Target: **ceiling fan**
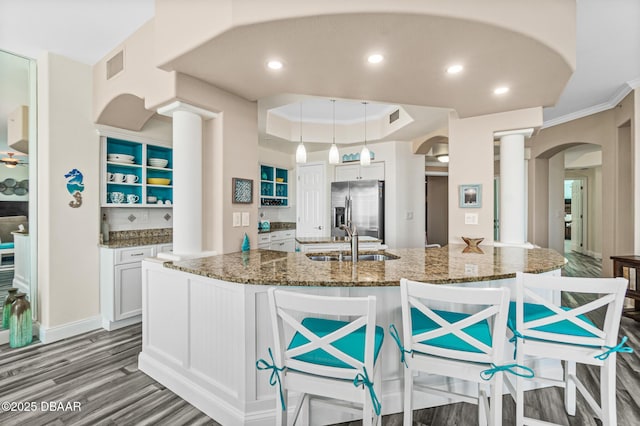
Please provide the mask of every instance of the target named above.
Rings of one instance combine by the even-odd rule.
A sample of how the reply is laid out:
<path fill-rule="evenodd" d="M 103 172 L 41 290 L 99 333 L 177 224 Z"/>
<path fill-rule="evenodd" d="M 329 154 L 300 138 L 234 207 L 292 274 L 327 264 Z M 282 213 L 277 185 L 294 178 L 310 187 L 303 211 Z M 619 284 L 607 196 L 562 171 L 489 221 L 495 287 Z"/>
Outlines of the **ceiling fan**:
<path fill-rule="evenodd" d="M 0 154 L 4 154 L 7 155 L 0 158 L 0 163 L 2 163 L 8 168 L 14 168 L 18 165 L 26 165 L 27 163 L 19 161 L 21 160 L 19 159 L 14 157 L 14 155 L 19 155 L 21 156 L 25 154 L 17 154 L 14 152 L 1 152 Z"/>

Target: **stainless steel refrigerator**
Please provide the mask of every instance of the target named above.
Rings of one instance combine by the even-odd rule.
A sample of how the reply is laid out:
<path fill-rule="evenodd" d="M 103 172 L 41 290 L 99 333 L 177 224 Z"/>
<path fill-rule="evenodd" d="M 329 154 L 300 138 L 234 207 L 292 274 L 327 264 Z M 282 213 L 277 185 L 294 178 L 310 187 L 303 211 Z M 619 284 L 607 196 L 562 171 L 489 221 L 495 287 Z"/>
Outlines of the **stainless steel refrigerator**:
<path fill-rule="evenodd" d="M 357 180 L 359 181 L 336 182 L 331 183 L 331 203 L 332 225 L 331 236 L 340 237 L 346 236 L 346 231 L 339 229 L 340 225 L 350 222 L 356 226 L 358 235 L 376 237 L 384 242 L 384 181 L 372 180 Z"/>

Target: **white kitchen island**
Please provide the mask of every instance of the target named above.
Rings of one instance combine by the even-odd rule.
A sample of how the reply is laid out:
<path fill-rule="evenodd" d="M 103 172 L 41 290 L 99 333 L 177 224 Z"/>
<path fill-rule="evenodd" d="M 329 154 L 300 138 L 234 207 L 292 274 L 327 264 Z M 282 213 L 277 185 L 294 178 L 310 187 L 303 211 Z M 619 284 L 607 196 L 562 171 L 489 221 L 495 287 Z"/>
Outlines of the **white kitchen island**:
<path fill-rule="evenodd" d="M 314 262 L 302 253 L 287 253 L 262 250 L 230 254 L 169 264 L 156 260 L 143 261 L 143 345 L 139 360 L 139 368 L 221 424 L 228 425 L 261 425 L 273 423 L 276 409 L 276 389 L 268 385 L 269 373 L 255 369 L 257 359 L 268 357 L 267 350 L 273 345 L 266 295 L 268 288 L 273 285 L 284 287 L 288 290 L 328 295 L 352 296 L 375 295 L 377 299 L 377 322 L 387 333 L 382 351 L 382 412 L 386 414 L 402 411 L 402 365 L 397 347 L 388 334 L 389 323 L 401 327 L 399 279 L 403 277 L 420 281 L 471 286 L 511 286 L 516 271 L 557 274 L 565 259 L 552 250 L 488 247 L 485 253 L 463 253 L 464 246 L 450 246 L 440 249 L 405 249 L 389 250 L 400 259 L 381 262 L 359 262 L 354 268 L 351 262 Z M 328 405 L 312 405 L 312 417 L 314 424 L 336 423 L 354 418 Z M 446 404 L 451 401 L 434 396 L 415 401 L 414 408 Z M 534 365 L 545 370 L 545 374 L 557 375 L 561 373 L 559 364 Z M 464 383 L 448 381 L 441 385 L 464 391 Z"/>

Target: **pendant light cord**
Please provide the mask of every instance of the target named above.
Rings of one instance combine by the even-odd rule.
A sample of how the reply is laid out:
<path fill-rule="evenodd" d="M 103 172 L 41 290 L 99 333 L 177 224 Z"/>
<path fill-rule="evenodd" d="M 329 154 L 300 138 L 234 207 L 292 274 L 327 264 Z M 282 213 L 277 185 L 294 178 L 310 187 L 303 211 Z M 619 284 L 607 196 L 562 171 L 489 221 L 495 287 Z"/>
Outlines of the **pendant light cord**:
<path fill-rule="evenodd" d="M 364 121 L 365 119 L 364 126 L 364 144 L 366 147 L 367 141 L 367 103 L 369 103 L 365 101 L 364 103 L 363 101 L 364 107 Z"/>
<path fill-rule="evenodd" d="M 336 100 L 334 99 L 332 99 L 333 107 L 333 143 L 335 146 L 335 104 Z"/>
<path fill-rule="evenodd" d="M 302 140 L 302 102 L 300 102 L 300 116 L 299 125 L 300 141 L 301 145 L 303 143 Z"/>

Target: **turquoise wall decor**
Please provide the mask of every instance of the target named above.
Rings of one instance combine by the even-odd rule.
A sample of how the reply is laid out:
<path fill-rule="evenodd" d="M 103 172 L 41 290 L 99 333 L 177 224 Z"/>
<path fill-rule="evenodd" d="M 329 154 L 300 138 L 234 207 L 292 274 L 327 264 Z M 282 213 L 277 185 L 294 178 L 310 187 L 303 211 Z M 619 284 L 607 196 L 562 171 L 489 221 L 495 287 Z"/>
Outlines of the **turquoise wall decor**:
<path fill-rule="evenodd" d="M 245 252 L 249 251 L 250 249 L 250 244 L 249 239 L 247 234 L 245 232 L 244 237 L 242 244 L 242 251 Z"/>
<path fill-rule="evenodd" d="M 74 197 L 74 200 L 69 202 L 69 206 L 73 208 L 79 208 L 82 204 L 82 194 L 80 194 L 84 191 L 83 174 L 79 170 L 74 168 L 64 175 L 67 180 L 67 189 L 70 194 Z"/>

